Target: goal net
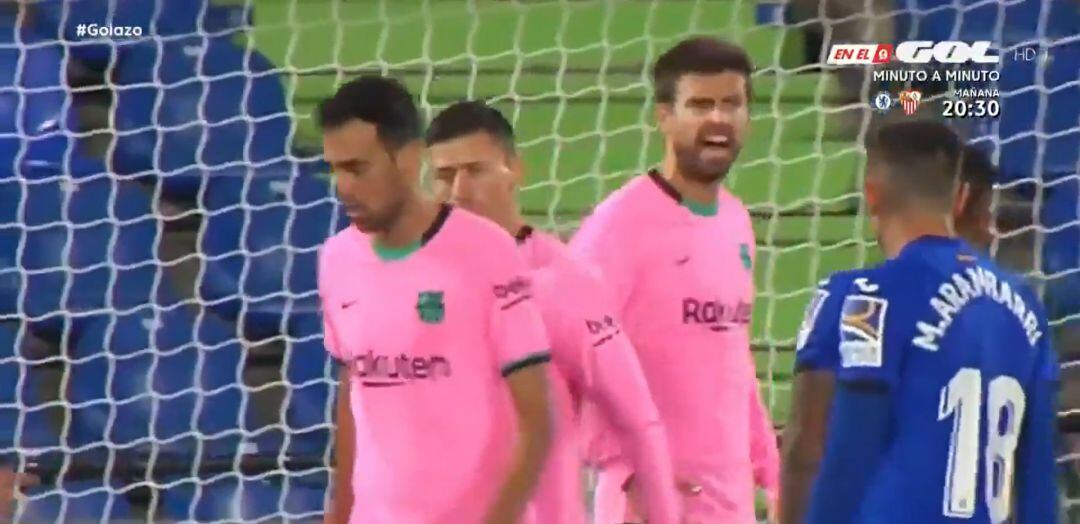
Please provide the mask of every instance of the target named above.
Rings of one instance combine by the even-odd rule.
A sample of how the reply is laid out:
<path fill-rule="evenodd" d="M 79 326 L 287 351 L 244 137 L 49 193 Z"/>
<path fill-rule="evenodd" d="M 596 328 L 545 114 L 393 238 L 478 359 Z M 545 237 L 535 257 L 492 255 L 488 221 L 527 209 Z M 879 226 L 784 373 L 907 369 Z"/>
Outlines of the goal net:
<path fill-rule="evenodd" d="M 1071 397 L 1068 363 L 1080 347 L 1080 235 L 1077 155 L 1080 144 L 1078 8 L 1072 1 L 872 0 L 499 1 L 495 0 L 40 0 L 0 6 L 5 31 L 0 47 L 0 397 L 0 464 L 40 477 L 15 504 L 17 521 L 146 521 L 319 520 L 328 498 L 336 374 L 323 349 L 315 285 L 315 249 L 343 225 L 311 115 L 317 103 L 344 80 L 366 71 L 394 75 L 411 87 L 427 117 L 460 98 L 486 98 L 512 119 L 528 172 L 521 203 L 531 223 L 567 235 L 602 197 L 662 158 L 662 138 L 654 124 L 648 66 L 668 47 L 690 34 L 717 35 L 744 45 L 756 65 L 751 132 L 727 185 L 750 207 L 758 245 L 752 346 L 764 397 L 778 425 L 786 419 L 796 335 L 804 307 L 820 279 L 833 271 L 870 264 L 881 259 L 860 202 L 864 135 L 883 118 L 936 118 L 956 86 L 879 82 L 866 66 L 825 66 L 831 44 L 989 40 L 1000 50 L 999 119 L 954 119 L 959 130 L 990 152 L 1002 168 L 994 203 L 999 215 L 997 254 L 1043 287 L 1064 363 L 1063 425 L 1080 401 Z M 871 106 L 878 92 L 926 91 L 922 107 L 909 117 L 897 105 L 884 117 Z M 1070 473 L 1080 445 L 1067 439 L 1060 462 Z"/>

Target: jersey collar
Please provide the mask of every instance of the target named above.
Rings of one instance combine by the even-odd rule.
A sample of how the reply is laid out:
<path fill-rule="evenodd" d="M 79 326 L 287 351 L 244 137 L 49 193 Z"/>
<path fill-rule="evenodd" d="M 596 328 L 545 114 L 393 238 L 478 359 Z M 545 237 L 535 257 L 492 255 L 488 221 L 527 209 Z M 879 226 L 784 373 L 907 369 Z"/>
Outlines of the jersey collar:
<path fill-rule="evenodd" d="M 412 244 L 398 248 L 393 248 L 376 245 L 373 241 L 372 247 L 378 258 L 384 261 L 394 261 L 404 259 L 430 242 L 433 237 L 440 231 L 445 224 L 452 210 L 452 205 L 445 203 L 440 206 L 439 211 L 435 219 L 432 223 L 423 233 L 418 241 Z"/>
<path fill-rule="evenodd" d="M 692 201 L 684 198 L 674 186 L 655 169 L 651 169 L 648 173 L 649 178 L 653 181 L 664 194 L 671 198 L 678 204 L 684 207 L 695 215 L 705 217 L 715 216 L 718 211 L 718 201 L 711 204 L 706 204 Z"/>
<path fill-rule="evenodd" d="M 529 225 L 523 225 L 517 232 L 514 236 L 516 243 L 520 245 L 525 243 L 531 238 L 534 233 L 534 229 Z"/>

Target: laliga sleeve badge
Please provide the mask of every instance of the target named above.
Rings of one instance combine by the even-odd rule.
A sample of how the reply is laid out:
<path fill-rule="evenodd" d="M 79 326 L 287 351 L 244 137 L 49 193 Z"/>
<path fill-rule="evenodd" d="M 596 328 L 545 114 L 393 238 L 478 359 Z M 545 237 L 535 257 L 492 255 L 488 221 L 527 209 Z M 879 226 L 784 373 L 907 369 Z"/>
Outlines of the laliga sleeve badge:
<path fill-rule="evenodd" d="M 886 91 L 879 91 L 873 100 L 873 107 L 878 113 L 885 114 L 891 109 L 893 102 L 891 95 Z"/>
<path fill-rule="evenodd" d="M 864 295 L 850 295 L 845 298 L 841 320 L 840 333 L 840 351 L 843 368 L 860 367 L 876 368 L 883 366 L 883 346 L 884 325 L 888 302 L 882 298 Z"/>

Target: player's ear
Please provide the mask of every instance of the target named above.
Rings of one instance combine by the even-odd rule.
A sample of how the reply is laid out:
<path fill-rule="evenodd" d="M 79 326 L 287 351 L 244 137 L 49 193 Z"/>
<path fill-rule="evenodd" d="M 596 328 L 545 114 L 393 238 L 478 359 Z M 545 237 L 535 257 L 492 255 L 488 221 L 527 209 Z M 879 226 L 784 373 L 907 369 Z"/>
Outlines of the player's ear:
<path fill-rule="evenodd" d="M 961 182 L 957 188 L 953 203 L 952 216 L 955 219 L 967 214 L 969 206 L 972 204 L 971 199 L 971 184 L 968 182 Z"/>
<path fill-rule="evenodd" d="M 508 156 L 507 166 L 512 176 L 513 183 L 515 188 L 519 188 L 524 184 L 525 168 L 524 163 L 520 155 L 516 154 L 512 154 Z"/>
<path fill-rule="evenodd" d="M 879 215 L 883 203 L 882 200 L 884 187 L 879 178 L 872 176 L 868 173 L 864 180 L 864 196 L 867 212 L 871 217 L 875 217 Z"/>
<path fill-rule="evenodd" d="M 670 131 L 668 129 L 673 113 L 673 105 L 669 103 L 657 103 L 654 107 L 654 113 L 659 129 L 666 134 Z"/>
<path fill-rule="evenodd" d="M 417 185 L 421 183 L 420 177 L 423 158 L 424 148 L 421 141 L 417 140 L 413 140 L 401 147 L 392 158 L 399 172 L 404 173 L 406 177 L 410 177 L 410 182 Z"/>

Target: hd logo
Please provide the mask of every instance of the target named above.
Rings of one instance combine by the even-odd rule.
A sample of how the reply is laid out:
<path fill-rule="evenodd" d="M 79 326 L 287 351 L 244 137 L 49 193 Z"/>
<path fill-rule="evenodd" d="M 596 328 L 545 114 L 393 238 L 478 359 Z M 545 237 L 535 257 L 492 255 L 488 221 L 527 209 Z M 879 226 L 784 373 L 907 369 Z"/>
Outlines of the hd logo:
<path fill-rule="evenodd" d="M 840 350 L 843 367 L 882 367 L 882 350 L 885 316 L 889 302 L 881 298 L 863 295 L 846 296 L 843 306 L 840 330 Z"/>

